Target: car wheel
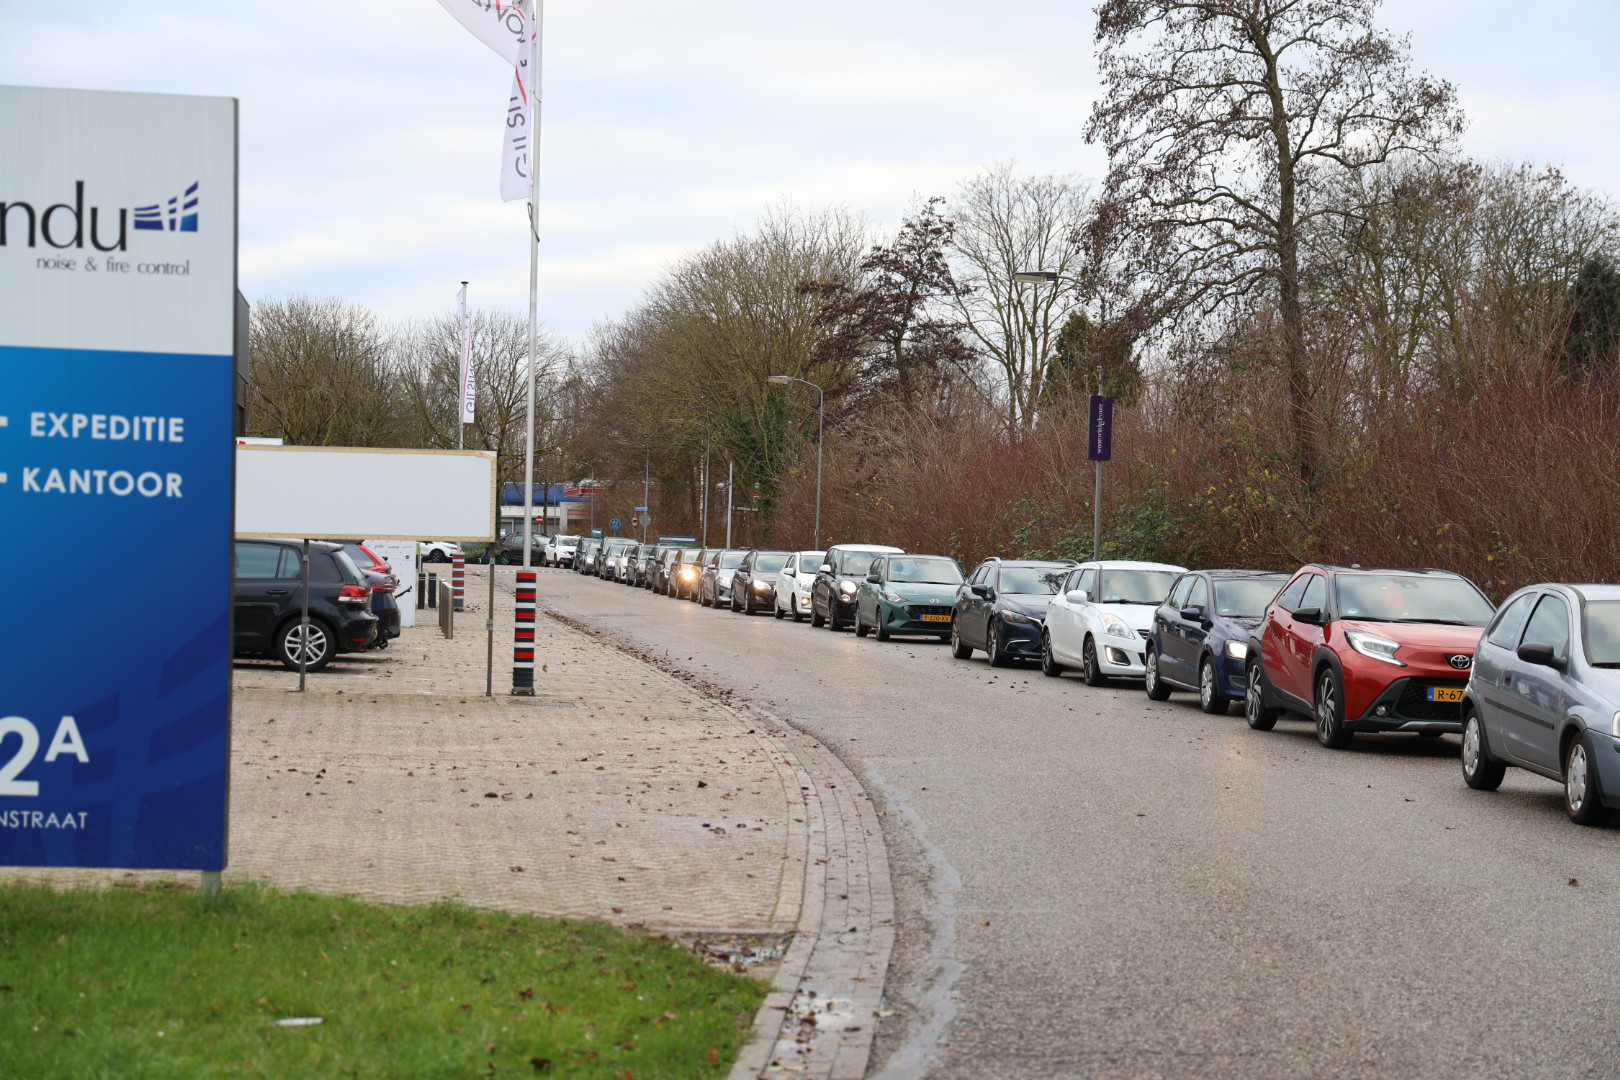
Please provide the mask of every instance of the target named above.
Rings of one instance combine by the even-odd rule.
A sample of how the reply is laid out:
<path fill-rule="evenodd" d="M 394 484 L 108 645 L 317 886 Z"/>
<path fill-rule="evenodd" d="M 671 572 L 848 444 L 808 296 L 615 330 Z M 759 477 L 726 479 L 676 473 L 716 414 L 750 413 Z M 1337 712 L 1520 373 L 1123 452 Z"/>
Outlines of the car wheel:
<path fill-rule="evenodd" d="M 843 629 L 843 623 L 839 620 L 835 608 L 829 607 L 828 615 L 826 620 L 829 630 L 836 633 Z"/>
<path fill-rule="evenodd" d="M 1602 798 L 1590 743 L 1583 731 L 1572 738 L 1564 753 L 1564 802 L 1566 811 L 1571 821 L 1578 825 L 1595 826 L 1605 824 L 1609 816 L 1602 804 Z"/>
<path fill-rule="evenodd" d="M 1053 653 L 1049 634 L 1043 631 L 1040 667 L 1043 675 L 1054 678 L 1061 677 L 1066 669 L 1056 661 Z"/>
<path fill-rule="evenodd" d="M 1170 688 L 1164 683 L 1159 674 L 1159 659 L 1157 651 L 1150 644 L 1146 650 L 1144 688 L 1149 699 L 1155 701 L 1164 701 L 1169 699 L 1171 692 Z"/>
<path fill-rule="evenodd" d="M 1212 715 L 1227 715 L 1230 700 L 1220 691 L 1213 658 L 1206 655 L 1200 663 L 1199 678 L 1200 705 L 1203 712 Z"/>
<path fill-rule="evenodd" d="M 1353 736 L 1345 727 L 1342 685 L 1338 673 L 1331 667 L 1326 667 L 1317 678 L 1315 704 L 1317 737 L 1323 747 L 1331 749 L 1343 749 L 1349 745 Z"/>
<path fill-rule="evenodd" d="M 1107 676 L 1101 670 L 1096 651 L 1094 639 L 1088 635 L 1085 640 L 1082 652 L 1082 668 L 1084 681 L 1088 686 L 1097 687 L 1107 686 L 1109 681 Z"/>
<path fill-rule="evenodd" d="M 1497 789 L 1504 779 L 1506 767 L 1503 763 L 1495 761 L 1490 755 L 1477 710 L 1470 706 L 1465 716 L 1462 738 L 1461 763 L 1465 783 L 1474 790 L 1492 791 Z"/>
<path fill-rule="evenodd" d="M 876 639 L 881 642 L 888 642 L 891 638 L 891 633 L 881 622 L 874 627 L 875 635 Z"/>
<path fill-rule="evenodd" d="M 1273 729 L 1282 711 L 1265 705 L 1263 671 L 1261 664 L 1257 662 L 1249 665 L 1247 671 L 1245 702 L 1245 718 L 1251 729 L 1264 731 Z"/>
<path fill-rule="evenodd" d="M 854 629 L 857 637 L 864 638 L 868 636 L 869 629 L 862 620 L 858 608 L 854 617 Z"/>
<path fill-rule="evenodd" d="M 309 623 L 308 643 L 303 643 L 301 622 L 296 619 L 289 622 L 279 631 L 276 640 L 276 656 L 288 670 L 297 671 L 300 665 L 300 645 L 304 645 L 304 665 L 307 672 L 321 671 L 330 661 L 335 653 L 335 636 L 329 627 L 320 619 L 312 617 Z"/>
<path fill-rule="evenodd" d="M 957 623 L 953 620 L 949 640 L 953 658 L 960 660 L 966 660 L 971 658 L 973 649 L 962 641 Z"/>
<path fill-rule="evenodd" d="M 815 608 L 814 603 L 812 599 L 812 607 L 810 616 L 811 626 L 814 628 L 820 628 L 825 624 L 826 620 Z"/>
<path fill-rule="evenodd" d="M 986 638 L 986 651 L 990 666 L 999 668 L 1009 666 L 1009 659 L 1005 651 L 998 623 L 992 620 Z"/>
<path fill-rule="evenodd" d="M 776 620 L 780 620 L 784 618 L 784 613 L 779 603 L 773 602 L 773 616 Z"/>
<path fill-rule="evenodd" d="M 425 561 L 435 563 L 443 563 L 449 561 L 447 556 L 441 550 L 431 550 L 425 558 Z"/>

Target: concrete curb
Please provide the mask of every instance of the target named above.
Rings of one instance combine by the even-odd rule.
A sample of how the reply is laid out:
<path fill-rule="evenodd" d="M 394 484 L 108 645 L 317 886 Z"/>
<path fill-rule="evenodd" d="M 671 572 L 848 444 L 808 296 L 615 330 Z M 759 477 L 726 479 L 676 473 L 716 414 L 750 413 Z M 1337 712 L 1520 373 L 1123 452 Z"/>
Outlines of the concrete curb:
<path fill-rule="evenodd" d="M 755 1019 L 752 1035 L 729 1074 L 729 1080 L 766 1080 L 789 1076 L 833 1080 L 858 1080 L 865 1075 L 883 999 L 884 982 L 895 937 L 894 900 L 886 849 L 876 811 L 857 778 L 833 752 L 783 717 L 755 707 L 718 700 L 709 688 L 691 683 L 659 666 L 650 655 L 618 632 L 548 606 L 541 607 L 545 615 L 627 653 L 664 677 L 701 692 L 737 716 L 797 779 L 804 815 L 806 854 L 801 910 L 793 940 L 781 962 L 769 993 Z"/>

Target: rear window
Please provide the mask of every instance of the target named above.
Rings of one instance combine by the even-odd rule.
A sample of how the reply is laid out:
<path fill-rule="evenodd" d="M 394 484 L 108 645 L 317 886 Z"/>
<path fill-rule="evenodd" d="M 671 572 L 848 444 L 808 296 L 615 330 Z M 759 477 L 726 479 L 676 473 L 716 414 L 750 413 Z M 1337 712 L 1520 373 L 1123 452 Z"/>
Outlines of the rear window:
<path fill-rule="evenodd" d="M 335 565 L 341 581 L 351 584 L 365 584 L 366 580 L 359 568 L 346 551 L 339 550 L 331 553 L 331 564 Z M 333 580 L 329 575 L 316 573 L 324 561 L 312 559 L 311 564 L 312 581 L 318 580 L 327 581 Z"/>

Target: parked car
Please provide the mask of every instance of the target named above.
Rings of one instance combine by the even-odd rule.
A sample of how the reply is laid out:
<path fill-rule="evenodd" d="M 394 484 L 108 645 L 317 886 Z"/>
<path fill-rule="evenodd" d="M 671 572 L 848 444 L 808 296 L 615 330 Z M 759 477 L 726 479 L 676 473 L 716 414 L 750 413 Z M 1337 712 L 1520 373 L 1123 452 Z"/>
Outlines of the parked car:
<path fill-rule="evenodd" d="M 603 541 L 598 537 L 582 537 L 576 550 L 574 569 L 579 573 L 590 574 L 594 572 Z"/>
<path fill-rule="evenodd" d="M 459 543 L 444 541 L 419 541 L 419 553 L 424 562 L 431 562 L 442 563 L 452 561 L 457 555 L 464 555 Z"/>
<path fill-rule="evenodd" d="M 388 574 L 392 572 L 391 567 L 360 540 L 347 540 L 328 538 L 322 538 L 321 542 L 339 544 L 362 572 L 375 572 L 381 574 Z"/>
<path fill-rule="evenodd" d="M 1224 716 L 1231 702 L 1243 700 L 1247 687 L 1248 643 L 1270 603 L 1288 580 L 1288 574 L 1235 570 L 1204 570 L 1186 573 L 1173 586 L 1165 602 L 1155 612 L 1145 655 L 1144 689 L 1151 700 L 1164 701 L 1175 690 L 1197 691 L 1203 712 Z"/>
<path fill-rule="evenodd" d="M 1463 697 L 1462 770 L 1468 787 L 1488 791 L 1498 788 L 1511 765 L 1563 783 L 1565 812 L 1578 825 L 1603 825 L 1620 804 L 1620 586 L 1543 584 L 1519 590 L 1506 600 L 1487 627 L 1479 645 Z"/>
<path fill-rule="evenodd" d="M 870 571 L 874 559 L 880 554 L 904 554 L 903 549 L 889 546 L 852 544 L 829 547 L 811 588 L 811 624 L 816 627 L 827 626 L 835 632 L 852 623 L 854 612 L 854 598 L 860 584 Z"/>
<path fill-rule="evenodd" d="M 868 573 L 857 589 L 854 614 L 855 634 L 863 639 L 871 630 L 879 641 L 888 641 L 892 634 L 925 634 L 938 637 L 942 641 L 949 639 L 954 601 L 964 578 L 955 560 L 944 556 L 905 554 L 880 556 L 874 559 Z"/>
<path fill-rule="evenodd" d="M 657 562 L 650 587 L 656 594 L 671 595 L 673 581 L 672 575 L 685 548 L 671 546 L 664 549 Z"/>
<path fill-rule="evenodd" d="M 954 591 L 950 624 L 952 655 L 957 659 L 969 659 L 975 649 L 984 649 L 992 666 L 1005 666 L 1015 659 L 1039 659 L 1043 656 L 1042 631 L 1050 598 L 1059 590 L 1075 563 L 1070 561 L 1011 560 L 991 558 L 977 566 L 971 576 Z"/>
<path fill-rule="evenodd" d="M 1111 677 L 1145 678 L 1145 644 L 1154 614 L 1185 567 L 1159 563 L 1116 560 L 1083 563 L 1070 571 L 1062 589 L 1049 600 L 1043 639 L 1043 670 L 1079 667 L 1088 686 L 1105 686 Z"/>
<path fill-rule="evenodd" d="M 558 534 L 547 538 L 544 554 L 544 565 L 572 568 L 579 539 L 577 535 Z"/>
<path fill-rule="evenodd" d="M 1287 709 L 1314 717 L 1318 740 L 1328 749 L 1348 746 L 1356 732 L 1407 731 L 1429 736 L 1461 731 L 1464 691 L 1482 629 L 1493 617 L 1493 608 L 1471 580 L 1445 571 L 1369 570 L 1314 564 L 1299 569 L 1268 607 L 1259 629 L 1251 640 L 1246 683 L 1245 714 L 1251 727 L 1267 731 Z"/>
<path fill-rule="evenodd" d="M 774 590 L 773 613 L 777 620 L 789 615 L 796 622 L 809 615 L 811 610 L 811 590 L 817 573 L 825 558 L 825 551 L 800 551 L 792 553 L 778 574 Z"/>
<path fill-rule="evenodd" d="M 700 605 L 718 608 L 723 604 L 729 605 L 732 597 L 732 575 L 747 554 L 746 549 L 714 549 L 704 563 L 699 584 L 697 599 Z"/>
<path fill-rule="evenodd" d="M 662 561 L 667 550 L 666 545 L 652 545 L 647 548 L 641 565 L 637 583 L 639 588 L 653 589 Z"/>
<path fill-rule="evenodd" d="M 607 580 L 619 580 L 624 568 L 626 555 L 636 545 L 633 539 L 622 537 L 610 537 L 603 540 L 594 573 L 600 578 Z"/>
<path fill-rule="evenodd" d="M 365 578 L 371 593 L 370 611 L 377 617 L 377 633 L 368 647 L 374 649 L 386 649 L 392 641 L 401 635 L 401 619 L 399 605 L 396 598 L 398 579 L 395 575 L 362 568 L 361 572 Z"/>
<path fill-rule="evenodd" d="M 703 566 L 714 549 L 683 549 L 673 571 L 671 595 L 679 599 L 696 601 L 701 583 Z"/>
<path fill-rule="evenodd" d="M 748 552 L 733 573 L 733 584 L 729 601 L 732 611 L 750 615 L 757 611 L 775 607 L 775 592 L 778 576 L 790 556 L 789 552 L 756 549 Z"/>
<path fill-rule="evenodd" d="M 522 532 L 503 535 L 500 541 L 500 562 L 507 565 L 521 565 L 523 561 L 524 546 Z M 530 566 L 544 566 L 547 537 L 537 533 L 530 533 Z"/>
<path fill-rule="evenodd" d="M 310 541 L 309 635 L 302 635 L 303 575 L 301 560 L 302 541 L 268 538 L 235 540 L 233 566 L 233 649 L 237 655 L 267 655 L 279 660 L 287 669 L 298 670 L 301 653 L 307 671 L 323 670 L 337 653 L 365 650 L 377 634 L 378 618 L 371 610 L 371 593 L 362 573 L 340 544 Z"/>

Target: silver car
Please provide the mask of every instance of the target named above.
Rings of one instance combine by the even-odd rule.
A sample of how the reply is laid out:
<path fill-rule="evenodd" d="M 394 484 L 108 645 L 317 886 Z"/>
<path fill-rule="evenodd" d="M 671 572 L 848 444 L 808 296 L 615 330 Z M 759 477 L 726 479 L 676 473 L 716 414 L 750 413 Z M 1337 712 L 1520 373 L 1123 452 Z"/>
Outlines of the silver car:
<path fill-rule="evenodd" d="M 1576 824 L 1595 825 L 1606 822 L 1609 807 L 1620 807 L 1620 586 L 1544 584 L 1523 588 L 1506 600 L 1488 626 L 1478 648 L 1464 696 L 1462 765 L 1465 782 L 1474 789 L 1494 790 L 1501 784 L 1507 766 L 1517 766 L 1563 783 L 1565 810 Z"/>

